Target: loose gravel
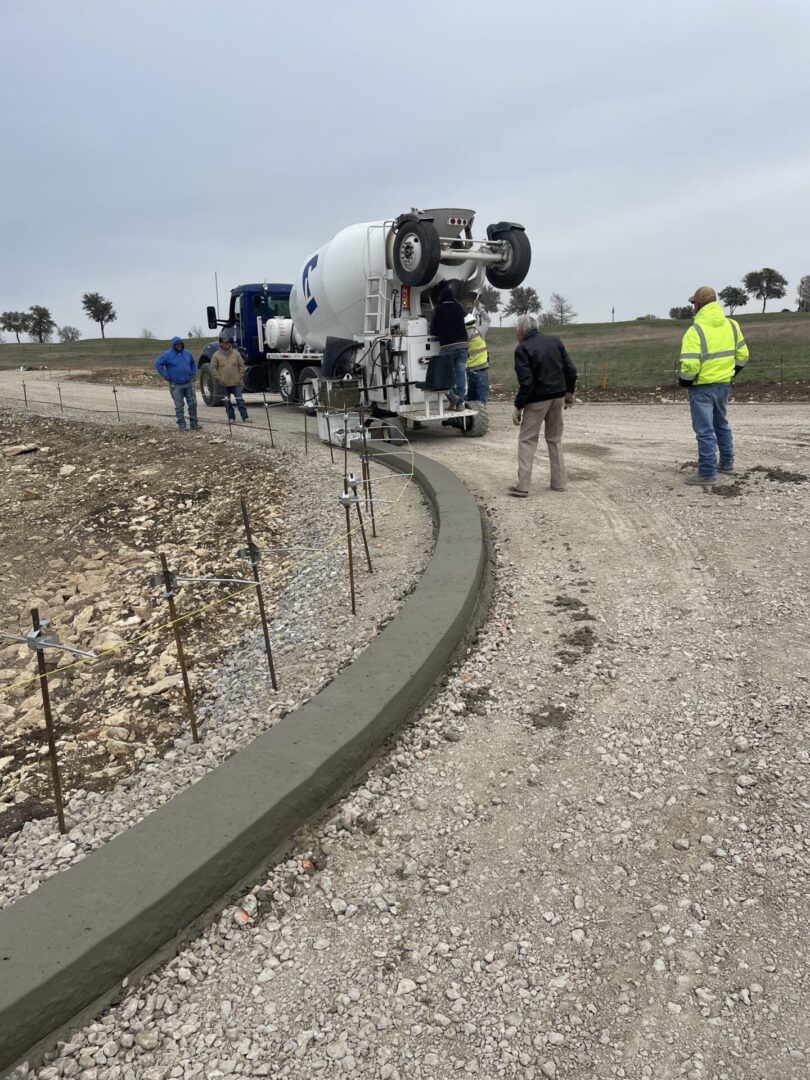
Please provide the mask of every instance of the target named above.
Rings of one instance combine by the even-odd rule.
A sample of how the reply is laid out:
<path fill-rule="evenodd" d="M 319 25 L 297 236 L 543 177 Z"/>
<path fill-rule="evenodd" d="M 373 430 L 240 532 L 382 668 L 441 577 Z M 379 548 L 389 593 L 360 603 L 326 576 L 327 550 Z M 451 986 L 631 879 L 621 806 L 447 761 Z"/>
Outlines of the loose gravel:
<path fill-rule="evenodd" d="M 70 1037 L 37 1070 L 20 1069 L 17 1077 L 140 1080 L 195 1077 L 339 1077 L 440 1080 L 454 1076 L 738 1080 L 806 1078 L 810 1053 L 806 899 L 808 891 L 808 564 L 809 484 L 770 477 L 754 467 L 810 473 L 810 425 L 800 407 L 735 410 L 734 421 L 745 482 L 734 499 L 683 487 L 681 467 L 694 448 L 684 408 L 584 408 L 566 415 L 570 486 L 566 495 L 548 492 L 541 460 L 530 500 L 510 500 L 515 441 L 505 408 L 495 405 L 489 439 L 424 438 L 416 445 L 456 469 L 479 494 L 495 534 L 496 587 L 490 617 L 434 702 L 329 818 L 298 835 L 291 855 L 174 959 L 128 992 L 121 1003 Z"/>

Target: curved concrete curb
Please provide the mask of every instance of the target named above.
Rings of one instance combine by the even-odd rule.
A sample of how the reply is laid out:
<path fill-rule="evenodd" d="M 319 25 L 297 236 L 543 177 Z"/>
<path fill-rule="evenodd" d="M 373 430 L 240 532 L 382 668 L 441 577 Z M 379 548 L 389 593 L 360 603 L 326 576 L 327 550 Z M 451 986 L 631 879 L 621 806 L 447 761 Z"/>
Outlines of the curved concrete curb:
<path fill-rule="evenodd" d="M 314 699 L 138 824 L 69 869 L 45 881 L 39 889 L 0 913 L 0 1073 L 26 1054 L 46 1049 L 62 1026 L 81 1020 L 120 995 L 121 980 L 132 973 L 141 974 L 176 950 L 193 927 L 218 910 L 252 874 L 282 854 L 294 831 L 315 817 L 365 769 L 383 744 L 422 703 L 465 637 L 485 587 L 487 559 L 481 517 L 472 495 L 446 467 L 414 454 L 414 477 L 436 510 L 438 529 L 434 552 L 422 578 L 397 615 L 364 652 Z M 409 472 L 411 454 L 385 458 L 386 466 Z"/>

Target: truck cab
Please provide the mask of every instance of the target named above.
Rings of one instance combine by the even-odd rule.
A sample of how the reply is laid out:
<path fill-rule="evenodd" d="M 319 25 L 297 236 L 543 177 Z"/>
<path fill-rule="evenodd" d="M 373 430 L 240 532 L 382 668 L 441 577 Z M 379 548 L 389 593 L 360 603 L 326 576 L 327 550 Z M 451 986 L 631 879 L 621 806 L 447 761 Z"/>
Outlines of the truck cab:
<path fill-rule="evenodd" d="M 313 361 L 296 350 L 296 345 L 291 341 L 286 352 L 280 353 L 274 349 L 276 342 L 267 340 L 265 329 L 269 319 L 271 326 L 280 325 L 273 320 L 290 320 L 290 294 L 292 286 L 286 283 L 252 283 L 238 286 L 231 290 L 227 318 L 219 319 L 213 305 L 207 309 L 209 329 L 227 328 L 247 367 L 244 378 L 244 390 L 249 393 L 276 392 L 290 402 L 298 400 L 302 374 L 306 372 L 309 378 L 317 374 L 308 367 Z M 221 390 L 210 368 L 210 360 L 218 348 L 218 340 L 205 345 L 199 360 L 201 394 L 206 405 L 214 406 L 222 404 Z"/>

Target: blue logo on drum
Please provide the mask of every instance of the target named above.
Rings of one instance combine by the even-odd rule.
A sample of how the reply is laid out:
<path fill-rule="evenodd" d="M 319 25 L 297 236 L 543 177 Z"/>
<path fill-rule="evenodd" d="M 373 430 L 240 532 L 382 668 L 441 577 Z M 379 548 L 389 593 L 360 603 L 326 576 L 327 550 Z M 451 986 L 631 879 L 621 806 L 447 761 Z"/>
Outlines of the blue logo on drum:
<path fill-rule="evenodd" d="M 306 309 L 311 316 L 317 308 L 317 302 L 312 295 L 309 279 L 310 271 L 314 270 L 318 263 L 318 256 L 316 253 L 304 267 L 302 278 L 302 287 L 305 298 L 309 298 L 306 304 Z"/>

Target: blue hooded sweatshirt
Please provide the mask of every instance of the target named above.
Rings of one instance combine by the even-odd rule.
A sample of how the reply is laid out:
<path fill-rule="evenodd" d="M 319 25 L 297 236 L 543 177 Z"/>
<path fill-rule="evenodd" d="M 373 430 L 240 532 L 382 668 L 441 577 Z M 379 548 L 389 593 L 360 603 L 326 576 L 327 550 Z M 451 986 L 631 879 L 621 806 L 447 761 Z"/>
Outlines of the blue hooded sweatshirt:
<path fill-rule="evenodd" d="M 191 353 L 184 347 L 181 351 L 177 351 L 174 346 L 177 342 L 184 343 L 182 338 L 176 336 L 172 338 L 171 347 L 159 356 L 155 362 L 155 371 L 170 383 L 176 385 L 184 385 L 190 383 L 197 371 L 197 365 Z"/>

